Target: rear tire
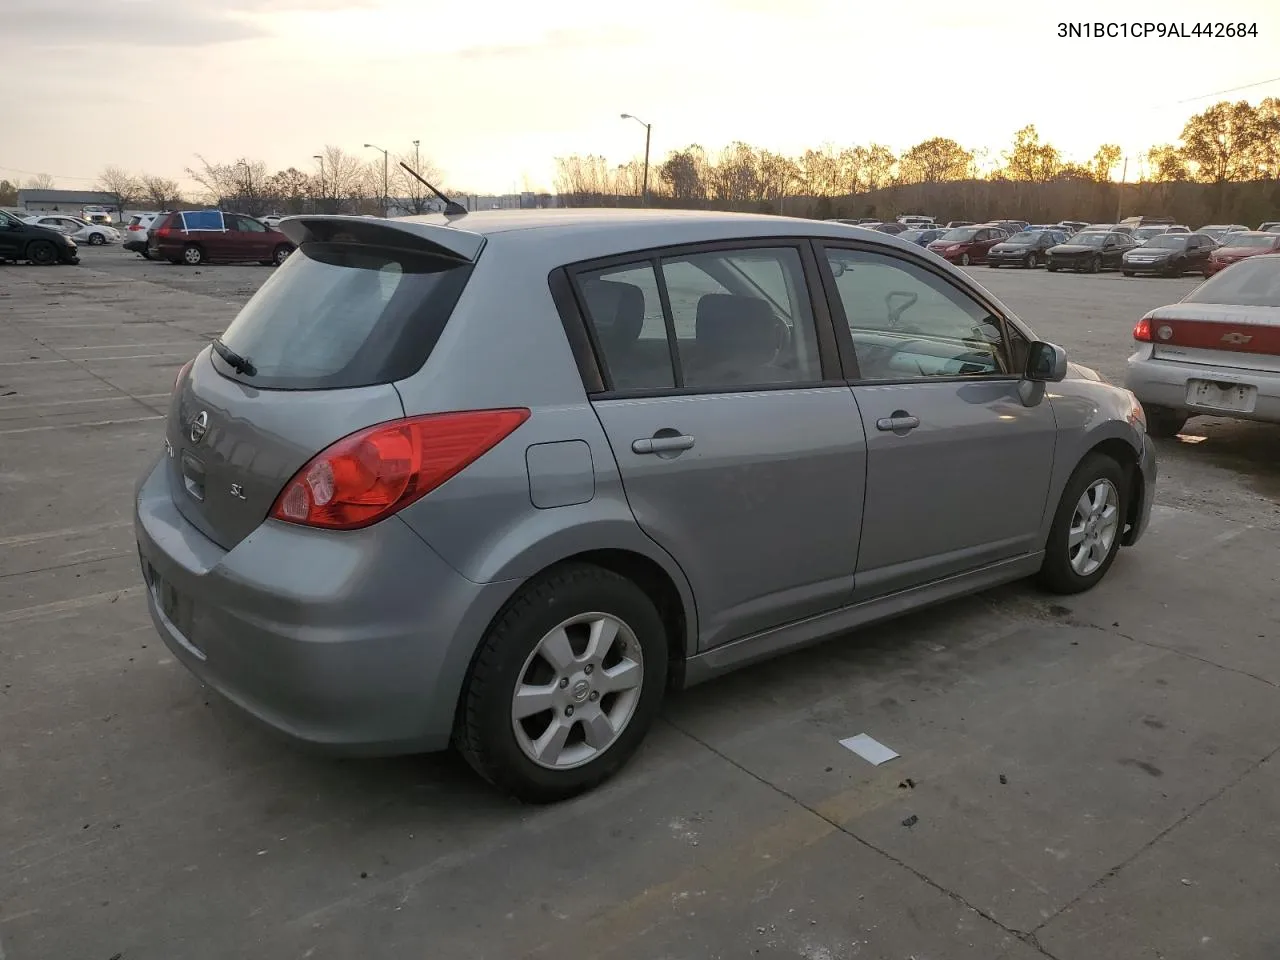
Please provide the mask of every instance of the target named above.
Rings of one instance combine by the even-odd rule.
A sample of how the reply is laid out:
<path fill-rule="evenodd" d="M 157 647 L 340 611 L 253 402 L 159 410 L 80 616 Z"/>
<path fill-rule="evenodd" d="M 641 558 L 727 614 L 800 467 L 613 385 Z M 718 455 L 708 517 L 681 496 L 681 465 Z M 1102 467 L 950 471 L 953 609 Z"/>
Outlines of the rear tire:
<path fill-rule="evenodd" d="M 1077 467 L 1065 487 L 1046 544 L 1044 561 L 1037 577 L 1042 586 L 1054 593 L 1066 595 L 1078 593 L 1091 589 L 1104 577 L 1120 548 L 1128 505 L 1128 484 L 1125 472 L 1115 460 L 1100 453 L 1089 453 Z"/>
<path fill-rule="evenodd" d="M 26 251 L 26 258 L 33 264 L 40 266 L 48 266 L 56 264 L 58 260 L 57 250 L 51 242 L 43 240 L 36 240 L 29 244 Z"/>
<path fill-rule="evenodd" d="M 275 266 L 279 266 L 285 262 L 293 251 L 289 245 L 281 244 L 275 248 L 272 261 Z"/>
<path fill-rule="evenodd" d="M 1038 267 L 1038 258 L 1036 254 L 1032 252 L 1028 257 L 1025 265 L 1027 269 L 1034 269 Z"/>
<path fill-rule="evenodd" d="M 986 262 L 986 266 L 991 269 L 999 269 L 1000 264 L 989 260 Z"/>
<path fill-rule="evenodd" d="M 1122 271 L 1123 276 L 1131 278 L 1135 276 L 1135 273 L 1132 271 Z"/>
<path fill-rule="evenodd" d="M 205 259 L 204 251 L 197 245 L 191 243 L 184 247 L 182 254 L 181 262 L 189 266 L 197 266 L 203 263 Z"/>
<path fill-rule="evenodd" d="M 1051 263 L 1047 263 L 1046 268 L 1047 272 L 1052 273 L 1058 271 L 1058 266 Z"/>
<path fill-rule="evenodd" d="M 1102 268 L 1101 257 L 1095 256 L 1089 261 L 1088 271 L 1089 273 L 1096 274 L 1100 272 Z"/>
<path fill-rule="evenodd" d="M 667 630 L 653 603 L 637 585 L 617 573 L 589 564 L 573 563 L 551 570 L 525 584 L 487 631 L 474 658 L 459 703 L 453 742 L 471 766 L 490 783 L 528 803 L 547 803 L 569 798 L 597 786 L 619 771 L 635 751 L 655 719 L 665 691 L 668 656 Z M 616 637 L 613 654 L 632 661 L 628 675 L 635 683 L 621 692 L 596 689 L 602 679 L 615 677 L 623 659 L 613 663 L 602 653 L 593 673 L 586 635 L 596 636 L 596 627 L 571 622 L 578 618 L 618 624 Z M 519 690 L 543 691 L 547 707 L 518 719 L 515 696 Z M 605 731 L 603 747 L 588 740 L 588 723 L 622 706 L 630 710 L 611 719 L 621 727 L 593 725 L 589 729 L 598 737 Z M 560 648 L 570 648 L 557 668 L 543 653 L 557 634 L 570 637 Z M 543 747 L 544 760 L 535 760 L 531 751 L 556 727 L 569 730 L 559 744 Z"/>
<path fill-rule="evenodd" d="M 1170 408 L 1143 405 L 1146 418 L 1148 435 L 1162 439 L 1169 439 L 1175 437 L 1186 424 L 1188 417 L 1185 413 Z"/>
<path fill-rule="evenodd" d="M 148 250 L 144 249 L 139 251 L 140 255 L 146 260 L 150 260 L 153 258 Z"/>

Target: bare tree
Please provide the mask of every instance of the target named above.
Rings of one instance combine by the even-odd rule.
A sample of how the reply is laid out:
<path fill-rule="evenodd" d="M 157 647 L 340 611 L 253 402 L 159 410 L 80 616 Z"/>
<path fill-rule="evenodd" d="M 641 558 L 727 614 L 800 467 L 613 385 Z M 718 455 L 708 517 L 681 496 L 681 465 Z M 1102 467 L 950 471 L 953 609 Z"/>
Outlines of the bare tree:
<path fill-rule="evenodd" d="M 418 164 L 416 171 L 419 175 L 442 191 L 446 188 L 442 184 L 443 173 L 432 161 L 411 151 L 394 157 L 392 161 L 390 184 L 391 195 L 413 214 L 421 214 L 427 212 L 438 199 L 427 187 L 400 166 L 402 162 L 413 168 Z"/>
<path fill-rule="evenodd" d="M 658 168 L 658 181 L 665 185 L 672 199 L 679 205 L 688 205 L 700 203 L 706 199 L 707 191 L 706 175 L 708 167 L 705 151 L 699 146 L 695 144 L 681 150 L 672 152 Z"/>
<path fill-rule="evenodd" d="M 158 176 L 143 174 L 140 179 L 142 194 L 149 203 L 159 211 L 168 210 L 180 203 L 181 198 L 179 185 L 174 180 Z"/>
<path fill-rule="evenodd" d="M 207 201 L 219 206 L 233 205 L 254 216 L 265 214 L 265 195 L 264 190 L 267 174 L 265 162 L 241 158 L 228 163 L 215 163 L 198 154 L 199 167 L 186 167 L 187 175 L 205 188 Z"/>
<path fill-rule="evenodd" d="M 98 187 L 104 191 L 115 195 L 121 213 L 125 206 L 134 204 L 143 194 L 143 186 L 137 177 L 118 167 L 108 166 L 103 170 L 98 179 Z"/>
<path fill-rule="evenodd" d="M 23 186 L 27 189 L 40 189 L 47 190 L 56 188 L 56 183 L 55 178 L 51 175 L 46 173 L 42 173 L 29 177 Z"/>
<path fill-rule="evenodd" d="M 268 203 L 280 212 L 295 215 L 305 212 L 307 199 L 313 194 L 312 178 L 293 167 L 285 169 L 266 178 L 262 189 Z"/>
<path fill-rule="evenodd" d="M 951 138 L 935 137 L 918 143 L 903 154 L 899 161 L 899 176 L 904 183 L 934 183 L 966 179 L 973 159 L 972 154 Z"/>

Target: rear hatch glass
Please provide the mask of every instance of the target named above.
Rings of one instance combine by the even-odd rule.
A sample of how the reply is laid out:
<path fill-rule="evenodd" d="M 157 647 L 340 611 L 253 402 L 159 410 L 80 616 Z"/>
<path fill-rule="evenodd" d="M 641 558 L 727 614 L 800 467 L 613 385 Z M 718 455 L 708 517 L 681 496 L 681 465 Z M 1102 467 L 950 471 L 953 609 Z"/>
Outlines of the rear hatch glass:
<path fill-rule="evenodd" d="M 253 365 L 239 372 L 210 349 L 199 355 L 171 406 L 167 433 L 174 453 L 170 461 L 171 495 L 182 514 L 213 541 L 229 549 L 262 524 L 283 486 L 312 457 L 337 440 L 367 426 L 404 416 L 394 381 L 412 375 L 428 359 L 472 270 L 470 264 L 417 251 L 385 250 L 364 245 L 307 242 L 280 266 L 230 325 L 221 338 L 226 347 Z"/>
<path fill-rule="evenodd" d="M 407 377 L 423 365 L 454 308 L 471 272 L 470 264 L 417 251 L 383 250 L 357 245 L 307 242 L 269 278 L 221 336 L 226 346 L 253 365 L 252 373 L 237 371 L 219 357 L 213 361 L 221 374 L 260 389 L 339 389 L 391 382 Z"/>

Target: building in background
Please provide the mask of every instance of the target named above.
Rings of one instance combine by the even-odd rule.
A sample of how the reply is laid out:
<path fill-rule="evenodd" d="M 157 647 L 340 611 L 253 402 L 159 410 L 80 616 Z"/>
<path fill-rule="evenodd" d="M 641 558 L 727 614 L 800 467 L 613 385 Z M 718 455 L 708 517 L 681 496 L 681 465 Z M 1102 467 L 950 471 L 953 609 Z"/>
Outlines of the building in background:
<path fill-rule="evenodd" d="M 48 189 L 18 189 L 17 206 L 26 215 L 46 213 L 57 213 L 89 219 L 87 213 L 99 211 L 105 212 L 114 220 L 120 219 L 119 198 L 113 193 L 97 191 L 83 191 Z"/>

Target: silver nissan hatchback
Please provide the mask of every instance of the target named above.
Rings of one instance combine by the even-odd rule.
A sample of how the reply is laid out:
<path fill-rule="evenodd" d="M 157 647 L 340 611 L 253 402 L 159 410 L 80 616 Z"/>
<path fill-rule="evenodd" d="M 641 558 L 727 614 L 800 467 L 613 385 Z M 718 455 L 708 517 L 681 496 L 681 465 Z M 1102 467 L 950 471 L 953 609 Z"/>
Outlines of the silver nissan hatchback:
<path fill-rule="evenodd" d="M 509 211 L 387 220 L 326 216 L 288 218 L 279 227 L 298 247 L 217 339 L 177 373 L 163 450 L 136 490 L 136 532 L 152 617 L 165 642 L 195 675 L 267 725 L 314 745 L 365 754 L 439 750 L 453 743 L 488 781 L 528 801 L 554 801 L 595 786 L 623 766 L 653 722 L 665 693 L 887 617 L 1029 575 L 1062 594 L 1090 589 L 1147 526 L 1157 470 L 1141 407 L 1132 394 L 1073 364 L 963 273 L 914 244 L 845 224 L 702 212 Z"/>

